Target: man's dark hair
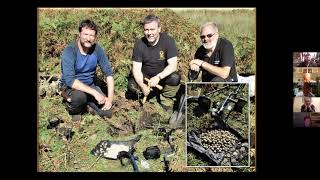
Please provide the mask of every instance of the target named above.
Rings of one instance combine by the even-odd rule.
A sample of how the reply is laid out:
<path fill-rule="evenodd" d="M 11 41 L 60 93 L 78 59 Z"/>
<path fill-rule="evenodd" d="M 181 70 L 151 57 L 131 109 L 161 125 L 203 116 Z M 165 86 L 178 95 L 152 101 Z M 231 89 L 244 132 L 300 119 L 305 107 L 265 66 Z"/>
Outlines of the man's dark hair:
<path fill-rule="evenodd" d="M 143 25 L 148 24 L 154 21 L 157 22 L 159 28 L 160 26 L 160 21 L 159 17 L 155 16 L 157 15 L 152 14 L 150 15 L 149 15 L 144 18 Z"/>
<path fill-rule="evenodd" d="M 91 29 L 95 31 L 95 32 L 97 36 L 98 31 L 97 29 L 97 25 L 92 21 L 88 19 L 81 21 L 79 27 L 79 32 L 81 32 L 83 27 L 86 27 Z"/>

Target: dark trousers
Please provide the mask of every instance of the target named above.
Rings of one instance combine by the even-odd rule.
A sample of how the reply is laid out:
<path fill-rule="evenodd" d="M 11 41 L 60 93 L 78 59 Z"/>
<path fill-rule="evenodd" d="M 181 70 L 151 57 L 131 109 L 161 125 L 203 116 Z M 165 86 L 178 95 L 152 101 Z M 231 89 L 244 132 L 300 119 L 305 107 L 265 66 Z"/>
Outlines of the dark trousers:
<path fill-rule="evenodd" d="M 223 79 L 222 77 L 216 76 L 212 78 L 211 77 L 210 75 L 209 77 L 209 72 L 205 71 L 202 71 L 202 80 L 200 81 L 205 82 L 228 82 L 227 79 Z M 198 77 L 200 73 L 200 71 L 196 72 L 197 71 L 190 70 L 188 76 L 190 77 L 188 77 L 190 81 L 196 80 Z"/>
<path fill-rule="evenodd" d="M 70 115 L 75 115 L 82 114 L 86 112 L 87 112 L 87 105 L 88 105 L 96 111 L 95 113 L 101 116 L 106 116 L 110 117 L 111 109 L 106 111 L 101 110 L 101 109 L 103 105 L 100 105 L 93 96 L 87 93 L 77 90 L 65 87 L 62 91 L 63 102 L 66 107 L 66 108 Z M 100 93 L 104 95 L 105 95 L 98 86 L 92 85 L 90 86 L 95 89 Z M 71 102 L 66 101 L 69 98 L 71 98 Z"/>
<path fill-rule="evenodd" d="M 162 91 L 156 91 L 163 94 L 163 96 L 170 98 L 174 97 L 179 88 L 181 78 L 179 73 L 178 72 L 174 72 L 162 80 L 160 80 L 159 85 L 160 85 L 164 88 L 163 89 Z M 136 82 L 133 76 L 133 74 L 130 74 L 128 80 L 128 91 L 135 94 L 140 94 L 142 93 L 139 86 Z M 150 76 L 143 74 L 143 78 L 150 78 Z M 144 83 L 147 84 L 147 83 L 144 79 Z M 158 88 L 153 88 L 156 89 Z"/>

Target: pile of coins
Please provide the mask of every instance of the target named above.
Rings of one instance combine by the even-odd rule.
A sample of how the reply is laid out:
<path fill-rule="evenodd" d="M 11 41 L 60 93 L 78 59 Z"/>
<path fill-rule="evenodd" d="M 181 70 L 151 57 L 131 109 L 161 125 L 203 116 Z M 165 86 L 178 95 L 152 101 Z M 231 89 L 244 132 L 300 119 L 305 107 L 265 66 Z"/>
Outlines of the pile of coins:
<path fill-rule="evenodd" d="M 200 137 L 203 147 L 207 149 L 211 149 L 214 153 L 219 153 L 223 152 L 227 153 L 231 151 L 231 149 L 235 147 L 237 139 L 237 137 L 228 131 L 218 129 L 220 130 L 212 130 L 201 134 Z"/>

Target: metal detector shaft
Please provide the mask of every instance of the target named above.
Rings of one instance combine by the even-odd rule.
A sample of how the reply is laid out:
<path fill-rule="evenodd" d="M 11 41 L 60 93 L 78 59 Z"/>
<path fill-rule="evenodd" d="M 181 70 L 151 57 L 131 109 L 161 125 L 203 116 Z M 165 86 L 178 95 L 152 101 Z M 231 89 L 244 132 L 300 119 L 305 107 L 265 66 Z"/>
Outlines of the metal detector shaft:
<path fill-rule="evenodd" d="M 202 95 L 202 97 L 206 97 L 214 93 L 224 89 L 230 86 L 231 85 L 227 85 L 221 88 L 210 92 L 206 94 Z M 201 96 L 188 96 L 187 99 L 197 99 Z"/>
<path fill-rule="evenodd" d="M 135 172 L 139 172 L 138 167 L 136 163 L 135 159 L 133 155 L 130 156 L 130 161 L 133 167 L 133 171 Z"/>
<path fill-rule="evenodd" d="M 224 107 L 226 104 L 229 99 L 230 101 L 230 99 L 232 95 L 236 95 L 242 86 L 242 84 L 240 84 L 237 88 L 235 92 L 231 92 L 224 101 L 221 106 L 217 113 L 219 114 L 222 110 L 223 112 Z"/>
<path fill-rule="evenodd" d="M 219 91 L 226 88 L 230 86 L 231 85 L 227 85 L 221 88 L 210 92 L 204 95 L 201 96 L 209 96 L 209 95 Z"/>
<path fill-rule="evenodd" d="M 119 158 L 122 165 L 124 165 L 123 160 L 123 158 L 127 158 L 129 159 L 131 164 L 133 168 L 134 173 L 135 172 L 139 172 L 138 167 L 135 161 L 135 158 L 132 151 L 131 152 L 121 151 L 120 153 L 119 151 L 118 158 Z"/>

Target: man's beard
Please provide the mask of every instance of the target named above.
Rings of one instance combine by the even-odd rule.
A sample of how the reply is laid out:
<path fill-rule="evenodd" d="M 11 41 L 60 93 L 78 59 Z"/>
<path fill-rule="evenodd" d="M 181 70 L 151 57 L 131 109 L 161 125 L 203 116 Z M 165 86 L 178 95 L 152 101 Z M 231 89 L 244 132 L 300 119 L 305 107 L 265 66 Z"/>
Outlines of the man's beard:
<path fill-rule="evenodd" d="M 91 48 L 93 44 L 94 43 L 90 41 L 86 41 L 84 42 L 80 41 L 81 46 L 85 48 Z M 91 45 L 88 47 L 84 44 L 88 43 Z"/>
<path fill-rule="evenodd" d="M 214 41 L 210 43 L 202 43 L 205 49 L 210 50 L 214 48 L 215 48 L 217 42 L 215 41 Z"/>
<path fill-rule="evenodd" d="M 207 44 L 203 43 L 204 48 L 208 50 L 213 49 L 214 45 L 215 47 L 214 43 Z"/>

